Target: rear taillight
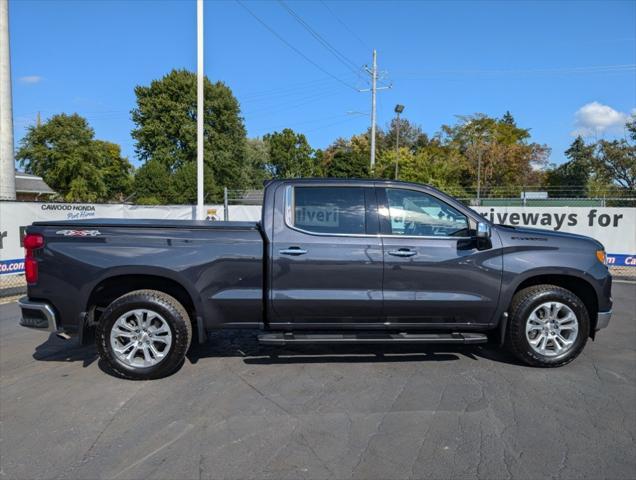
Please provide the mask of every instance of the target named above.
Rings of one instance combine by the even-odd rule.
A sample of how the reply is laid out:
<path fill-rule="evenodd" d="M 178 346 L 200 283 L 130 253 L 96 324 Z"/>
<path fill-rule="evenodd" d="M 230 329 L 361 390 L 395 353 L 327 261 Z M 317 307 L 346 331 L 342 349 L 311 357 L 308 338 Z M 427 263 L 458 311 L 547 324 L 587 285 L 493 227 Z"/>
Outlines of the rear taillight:
<path fill-rule="evenodd" d="M 38 263 L 34 258 L 26 256 L 25 261 L 25 275 L 27 283 L 32 284 L 36 283 L 38 279 Z"/>
<path fill-rule="evenodd" d="M 24 238 L 23 242 L 25 249 L 25 275 L 27 283 L 32 284 L 37 282 L 38 278 L 38 265 L 33 253 L 35 249 L 43 248 L 44 244 L 44 239 L 42 235 L 38 234 L 27 234 Z"/>

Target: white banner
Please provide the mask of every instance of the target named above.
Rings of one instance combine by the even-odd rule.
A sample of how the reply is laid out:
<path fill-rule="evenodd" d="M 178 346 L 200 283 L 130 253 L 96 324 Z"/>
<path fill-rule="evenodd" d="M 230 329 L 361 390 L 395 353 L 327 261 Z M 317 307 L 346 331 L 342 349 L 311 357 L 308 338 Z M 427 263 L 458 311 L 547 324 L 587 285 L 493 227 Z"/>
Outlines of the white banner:
<path fill-rule="evenodd" d="M 475 207 L 474 209 L 493 222 L 581 234 L 595 238 L 605 246 L 610 264 L 618 266 L 636 266 L 636 208 L 566 207 Z M 25 227 L 35 221 L 98 218 L 194 219 L 195 207 L 186 205 L 158 206 L 143 206 L 112 204 L 80 204 L 13 202 L 0 202 L 0 275 L 22 273 L 24 269 L 21 241 Z M 229 206 L 229 218 L 233 221 L 259 221 L 261 214 L 261 206 Z M 209 220 L 223 220 L 224 212 L 222 204 L 206 206 L 206 215 Z"/>
<path fill-rule="evenodd" d="M 493 222 L 515 226 L 524 226 L 562 232 L 576 233 L 594 238 L 602 243 L 608 253 L 608 263 L 618 266 L 636 266 L 636 208 L 568 207 L 472 207 L 478 212 Z"/>

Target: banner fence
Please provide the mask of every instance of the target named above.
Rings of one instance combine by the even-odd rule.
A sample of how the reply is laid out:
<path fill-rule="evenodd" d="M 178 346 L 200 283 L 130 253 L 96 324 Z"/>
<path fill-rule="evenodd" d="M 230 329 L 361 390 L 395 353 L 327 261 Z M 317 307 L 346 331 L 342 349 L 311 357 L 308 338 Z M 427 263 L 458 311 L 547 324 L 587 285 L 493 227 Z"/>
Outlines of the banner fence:
<path fill-rule="evenodd" d="M 609 264 L 614 275 L 636 278 L 636 208 L 626 207 L 578 206 L 482 206 L 471 207 L 494 223 L 503 223 L 515 226 L 526 226 L 589 236 L 601 242 L 605 247 Z M 52 220 L 68 220 L 98 218 L 143 219 L 195 219 L 196 206 L 186 205 L 143 206 L 122 204 L 83 204 L 61 203 L 20 202 L 0 201 L 0 296 L 25 292 L 22 238 L 26 227 L 35 221 Z M 261 205 L 207 205 L 205 209 L 209 221 L 225 221 L 225 213 L 233 221 L 260 221 Z"/>

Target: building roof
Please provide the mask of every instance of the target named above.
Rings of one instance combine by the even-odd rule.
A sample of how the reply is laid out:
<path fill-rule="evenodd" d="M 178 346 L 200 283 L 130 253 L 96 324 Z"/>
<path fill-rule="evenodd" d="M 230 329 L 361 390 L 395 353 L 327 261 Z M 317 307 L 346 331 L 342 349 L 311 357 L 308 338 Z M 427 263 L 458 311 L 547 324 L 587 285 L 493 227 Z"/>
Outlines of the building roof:
<path fill-rule="evenodd" d="M 29 193 L 49 195 L 53 195 L 57 193 L 46 184 L 43 179 L 39 176 L 21 172 L 16 172 L 15 177 L 15 187 L 16 193 Z"/>

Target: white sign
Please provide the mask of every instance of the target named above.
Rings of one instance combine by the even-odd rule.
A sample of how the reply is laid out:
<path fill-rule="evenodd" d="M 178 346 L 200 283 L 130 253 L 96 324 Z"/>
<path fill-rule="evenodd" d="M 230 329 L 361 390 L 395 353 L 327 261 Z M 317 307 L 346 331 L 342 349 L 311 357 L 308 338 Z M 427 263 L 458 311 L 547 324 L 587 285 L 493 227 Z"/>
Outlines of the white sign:
<path fill-rule="evenodd" d="M 516 226 L 524 226 L 562 232 L 568 232 L 592 237 L 603 244 L 608 255 L 608 264 L 618 266 L 636 266 L 636 208 L 582 207 L 471 207 L 476 211 L 494 223 Z"/>

